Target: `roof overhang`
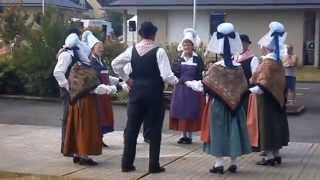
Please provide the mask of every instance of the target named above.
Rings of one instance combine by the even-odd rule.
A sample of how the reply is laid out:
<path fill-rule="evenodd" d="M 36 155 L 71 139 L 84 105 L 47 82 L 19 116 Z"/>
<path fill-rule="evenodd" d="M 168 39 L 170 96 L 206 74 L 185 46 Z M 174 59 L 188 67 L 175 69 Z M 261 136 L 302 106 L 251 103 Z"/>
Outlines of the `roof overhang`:
<path fill-rule="evenodd" d="M 15 6 L 28 7 L 34 7 L 39 8 L 37 7 L 42 7 L 42 4 L 36 3 L 22 3 L 24 4 L 18 3 L 14 4 L 10 3 L 0 3 L 0 7 L 11 7 Z M 45 7 L 57 7 L 63 9 L 75 10 L 79 10 L 83 11 L 87 9 L 80 7 L 71 7 L 63 6 L 55 4 L 45 4 Z"/>
<path fill-rule="evenodd" d="M 202 10 L 210 10 L 214 9 L 227 10 L 277 10 L 284 9 L 289 10 L 316 9 L 320 9 L 320 4 L 306 4 L 304 5 L 295 5 L 297 6 L 291 5 L 226 5 L 199 5 L 198 4 L 197 9 Z M 172 5 L 156 5 L 158 6 L 150 5 L 139 6 L 133 5 L 121 6 L 115 5 L 111 5 L 113 6 L 106 6 L 101 9 L 108 10 L 126 10 L 130 9 L 145 10 L 186 10 L 194 8 L 192 7 L 194 6 L 186 5 L 178 5 L 180 6 Z"/>

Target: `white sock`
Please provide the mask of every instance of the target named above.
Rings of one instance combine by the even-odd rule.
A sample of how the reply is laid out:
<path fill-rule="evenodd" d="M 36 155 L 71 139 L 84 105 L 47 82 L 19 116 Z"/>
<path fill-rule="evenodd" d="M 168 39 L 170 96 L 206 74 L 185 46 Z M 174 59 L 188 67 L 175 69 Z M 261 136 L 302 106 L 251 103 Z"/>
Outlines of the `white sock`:
<path fill-rule="evenodd" d="M 237 167 L 237 157 L 231 157 L 230 165 L 231 164 L 232 165 L 236 165 Z"/>
<path fill-rule="evenodd" d="M 192 132 L 188 132 L 188 136 L 191 140 L 192 138 Z"/>
<path fill-rule="evenodd" d="M 187 137 L 187 132 L 183 132 L 183 137 Z"/>
<path fill-rule="evenodd" d="M 273 150 L 274 157 L 279 157 L 280 155 L 279 150 L 275 150 L 274 152 Z"/>
<path fill-rule="evenodd" d="M 223 157 L 216 157 L 215 163 L 214 167 L 219 167 L 224 166 L 224 161 Z"/>
<path fill-rule="evenodd" d="M 273 159 L 274 158 L 274 154 L 273 151 L 266 151 L 267 157 L 266 155 L 266 160 Z"/>

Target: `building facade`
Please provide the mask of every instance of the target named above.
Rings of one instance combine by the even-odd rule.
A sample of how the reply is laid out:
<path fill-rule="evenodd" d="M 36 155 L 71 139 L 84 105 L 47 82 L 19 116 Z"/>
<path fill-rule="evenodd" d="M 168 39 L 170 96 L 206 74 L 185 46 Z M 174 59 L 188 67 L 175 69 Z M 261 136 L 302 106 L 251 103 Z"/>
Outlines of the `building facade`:
<path fill-rule="evenodd" d="M 233 0 L 226 1 L 224 0 L 197 0 L 196 29 L 204 43 L 207 44 L 212 34 L 215 30 L 217 25 L 222 22 L 230 22 L 234 24 L 238 32 L 248 34 L 253 42 L 252 47 L 255 52 L 259 55 L 259 50 L 256 42 L 265 34 L 271 21 L 279 21 L 284 24 L 288 33 L 287 43 L 292 44 L 295 49 L 295 53 L 299 56 L 299 65 L 311 65 L 319 67 L 320 19 L 320 0 L 306 0 L 299 2 L 295 0 L 279 0 L 276 2 L 272 0 L 244 0 L 240 2 Z M 137 0 L 133 1 L 127 0 L 115 0 L 103 5 L 106 10 L 121 11 L 125 14 L 132 14 L 137 15 L 137 23 L 138 25 L 147 20 L 151 21 L 158 26 L 159 30 L 157 40 L 163 43 L 173 43 L 181 41 L 183 29 L 188 27 L 192 27 L 193 23 L 193 4 L 191 0 L 169 1 L 171 0 Z"/>

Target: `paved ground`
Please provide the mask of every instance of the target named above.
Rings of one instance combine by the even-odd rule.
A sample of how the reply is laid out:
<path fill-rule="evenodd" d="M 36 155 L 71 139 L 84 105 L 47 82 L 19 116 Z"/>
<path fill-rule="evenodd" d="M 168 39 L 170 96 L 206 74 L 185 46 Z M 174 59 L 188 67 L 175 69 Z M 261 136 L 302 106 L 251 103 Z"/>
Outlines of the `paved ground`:
<path fill-rule="evenodd" d="M 94 158 L 100 163 L 98 167 L 90 168 L 74 165 L 69 158 L 62 157 L 59 152 L 60 148 L 60 122 L 59 118 L 61 110 L 60 104 L 56 102 L 49 102 L 22 100 L 4 99 L 0 99 L 0 174 L 5 180 L 13 177 L 7 177 L 2 171 L 33 174 L 50 175 L 60 177 L 88 179 L 115 179 L 119 180 L 126 179 L 157 179 L 161 180 L 174 179 L 208 179 L 249 180 L 257 179 L 290 180 L 308 179 L 320 180 L 320 171 L 318 171 L 320 160 L 320 132 L 318 129 L 320 126 L 319 114 L 320 116 L 320 84 L 298 84 L 298 101 L 306 106 L 306 112 L 298 116 L 289 116 L 289 120 L 291 135 L 291 141 L 290 145 L 282 150 L 284 158 L 284 164 L 277 168 L 265 167 L 256 166 L 254 163 L 262 157 L 255 153 L 245 156 L 240 159 L 240 171 L 236 176 L 229 173 L 222 176 L 210 174 L 208 170 L 214 162 L 214 158 L 203 153 L 201 149 L 201 143 L 198 136 L 195 139 L 195 143 L 189 146 L 179 145 L 176 142 L 180 135 L 174 132 L 168 130 L 168 111 L 164 127 L 163 140 L 161 152 L 161 165 L 167 167 L 167 172 L 159 175 L 151 175 L 147 173 L 148 155 L 148 146 L 143 141 L 141 137 L 138 140 L 136 165 L 138 170 L 133 173 L 120 173 L 120 163 L 123 146 L 122 131 L 124 127 L 126 118 L 126 106 L 114 106 L 115 124 L 116 131 L 104 137 L 105 142 L 109 142 L 110 148 L 104 149 L 102 155 Z"/>
<path fill-rule="evenodd" d="M 33 125 L 52 126 L 60 126 L 61 121 L 59 120 L 61 109 L 60 103 L 54 102 L 26 101 L 24 100 L 0 99 L 0 123 L 13 124 Z M 307 110 L 302 115 L 296 116 L 289 116 L 289 120 L 291 136 L 291 140 L 297 142 L 313 142 L 320 143 L 320 132 L 318 129 L 320 126 L 320 84 L 301 83 L 297 85 L 298 91 L 297 96 L 298 102 L 304 104 Z M 126 119 L 126 106 L 114 106 L 115 124 L 115 130 L 123 130 Z M 168 126 L 168 111 L 166 117 L 164 127 L 164 131 L 166 131 Z"/>
<path fill-rule="evenodd" d="M 170 179 L 175 180 L 185 179 L 192 180 L 215 180 L 219 179 L 238 180 L 299 180 L 303 179 L 308 180 L 320 180 L 320 174 L 318 170 L 320 166 L 320 145 L 313 143 L 290 143 L 290 145 L 282 150 L 283 162 L 282 166 L 272 167 L 262 167 L 254 164 L 261 158 L 258 153 L 254 153 L 241 157 L 239 160 L 240 169 L 238 174 L 234 175 L 227 172 L 225 175 L 215 175 L 207 172 L 212 166 L 215 158 L 202 152 L 201 144 L 199 142 L 199 137 L 196 137 L 197 141 L 191 145 L 178 145 L 175 140 L 180 136 L 171 132 L 163 133 L 163 140 L 161 150 L 161 165 L 166 168 L 166 173 L 152 175 L 147 173 L 148 161 L 148 145 L 144 143 L 140 135 L 137 147 L 137 154 L 135 163 L 137 171 L 130 173 L 121 173 L 120 168 L 121 156 L 123 149 L 123 144 L 122 131 L 117 131 L 106 136 L 105 138 L 111 147 L 103 149 L 103 155 L 94 158 L 100 163 L 97 167 L 85 167 L 73 164 L 70 158 L 62 157 L 59 152 L 60 144 L 60 127 L 36 126 L 12 125 L 0 124 L 0 176 L 2 171 L 43 175 L 50 175 L 62 177 L 89 179 L 131 180 L 135 179 L 166 180 Z M 227 158 L 225 161 L 226 166 L 230 165 Z M 5 180 L 10 178 L 3 177 Z"/>

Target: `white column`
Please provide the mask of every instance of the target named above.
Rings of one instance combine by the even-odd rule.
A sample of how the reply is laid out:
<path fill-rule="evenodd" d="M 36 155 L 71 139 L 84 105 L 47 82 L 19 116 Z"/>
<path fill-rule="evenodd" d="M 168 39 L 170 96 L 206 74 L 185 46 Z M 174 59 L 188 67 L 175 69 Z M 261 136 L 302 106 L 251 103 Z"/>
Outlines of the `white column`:
<path fill-rule="evenodd" d="M 128 31 L 127 24 L 127 10 L 124 10 L 123 15 L 123 40 L 126 45 L 127 43 L 127 29 Z"/>
<path fill-rule="evenodd" d="M 314 67 L 319 67 L 319 61 L 320 55 L 319 57 L 320 43 L 320 12 L 318 12 L 316 13 L 315 24 L 315 31 L 314 46 L 315 44 L 314 51 Z"/>

